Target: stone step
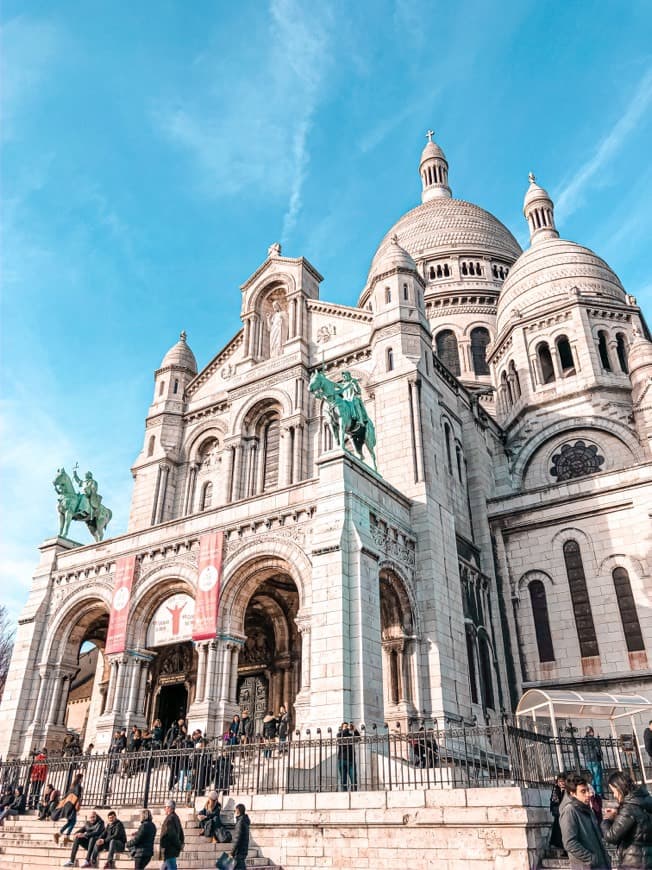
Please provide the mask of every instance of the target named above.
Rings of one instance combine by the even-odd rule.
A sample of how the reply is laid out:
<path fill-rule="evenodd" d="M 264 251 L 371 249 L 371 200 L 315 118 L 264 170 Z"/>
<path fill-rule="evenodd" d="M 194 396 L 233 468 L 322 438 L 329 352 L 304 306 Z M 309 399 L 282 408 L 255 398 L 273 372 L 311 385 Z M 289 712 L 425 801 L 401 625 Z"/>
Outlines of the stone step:
<path fill-rule="evenodd" d="M 53 841 L 53 835 L 61 826 L 62 822 L 40 821 L 33 812 L 15 819 L 8 819 L 0 829 L 0 870 L 43 870 L 61 866 L 69 859 L 70 846 L 56 845 Z M 229 844 L 213 844 L 201 836 L 193 807 L 184 807 L 177 810 L 183 825 L 186 838 L 186 846 L 182 854 L 183 870 L 207 870 L 214 867 L 216 859 L 222 852 L 231 850 Z M 140 808 L 131 807 L 119 810 L 119 816 L 126 828 L 129 836 L 137 828 L 140 820 Z M 247 867 L 251 870 L 269 870 L 273 862 L 261 855 L 258 847 L 252 845 L 247 860 Z M 123 853 L 116 857 L 116 865 L 126 868 L 133 866 L 130 855 Z M 163 811 L 157 807 L 154 811 L 155 821 L 160 829 Z M 223 820 L 227 828 L 231 828 L 232 814 L 225 812 Z M 80 848 L 76 865 L 81 866 L 85 858 L 85 851 Z M 98 865 L 102 867 L 107 856 L 104 852 Z M 81 813 L 79 821 L 81 825 L 85 813 Z M 158 856 L 158 842 L 154 854 Z M 152 865 L 158 864 L 156 857 Z"/>

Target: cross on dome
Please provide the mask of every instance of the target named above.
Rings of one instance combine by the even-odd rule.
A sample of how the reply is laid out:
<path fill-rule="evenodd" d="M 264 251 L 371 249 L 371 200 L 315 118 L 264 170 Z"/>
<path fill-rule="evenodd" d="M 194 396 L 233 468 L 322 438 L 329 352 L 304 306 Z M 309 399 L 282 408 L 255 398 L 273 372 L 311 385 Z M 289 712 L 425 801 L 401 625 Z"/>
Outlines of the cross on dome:
<path fill-rule="evenodd" d="M 528 178 L 530 183 L 534 183 L 536 182 L 536 178 L 533 172 L 530 171 L 528 175 Z"/>
<path fill-rule="evenodd" d="M 429 142 L 432 142 L 434 135 L 435 135 L 433 130 L 429 129 L 426 133 L 426 136 Z"/>

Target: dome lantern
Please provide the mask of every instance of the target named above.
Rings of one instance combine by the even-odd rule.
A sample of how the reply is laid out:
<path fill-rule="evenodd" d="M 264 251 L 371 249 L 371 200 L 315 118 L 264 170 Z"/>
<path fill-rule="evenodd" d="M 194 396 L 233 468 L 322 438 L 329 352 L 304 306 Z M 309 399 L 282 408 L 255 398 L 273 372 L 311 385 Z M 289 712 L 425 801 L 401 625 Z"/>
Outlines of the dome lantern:
<path fill-rule="evenodd" d="M 419 170 L 422 182 L 422 202 L 424 203 L 439 197 L 451 198 L 451 190 L 448 184 L 448 164 L 444 152 L 433 140 L 434 132 L 428 129 L 427 134 L 428 141 L 421 155 Z"/>
<path fill-rule="evenodd" d="M 554 218 L 554 205 L 547 191 L 537 184 L 534 174 L 530 171 L 529 176 L 530 184 L 525 196 L 523 208 L 523 213 L 530 227 L 530 239 L 532 245 L 547 239 L 559 238 L 559 234 L 556 228 Z"/>

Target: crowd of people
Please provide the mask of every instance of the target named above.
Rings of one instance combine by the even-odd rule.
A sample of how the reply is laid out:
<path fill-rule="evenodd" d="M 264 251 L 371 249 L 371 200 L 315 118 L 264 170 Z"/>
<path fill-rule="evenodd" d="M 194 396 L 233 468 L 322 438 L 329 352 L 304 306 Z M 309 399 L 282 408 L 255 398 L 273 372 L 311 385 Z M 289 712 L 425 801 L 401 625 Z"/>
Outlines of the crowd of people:
<path fill-rule="evenodd" d="M 594 784 L 602 784 L 602 769 L 599 777 L 594 778 L 593 771 L 586 773 L 559 773 L 552 790 L 550 807 L 553 818 L 550 845 L 567 855 L 572 870 L 610 870 L 612 863 L 607 846 L 616 847 L 617 867 L 621 870 L 652 870 L 652 797 L 644 786 L 637 785 L 630 775 L 617 770 L 607 778 L 609 792 L 617 806 L 603 807 L 602 793 L 594 788 Z"/>
<path fill-rule="evenodd" d="M 145 870 L 154 856 L 157 829 L 149 809 L 141 810 L 139 826 L 129 838 L 124 825 L 114 810 L 108 810 L 106 822 L 97 810 L 91 810 L 82 824 L 76 827 L 83 796 L 83 774 L 78 774 L 74 779 L 69 790 L 63 795 L 49 783 L 43 788 L 36 805 L 39 820 L 63 821 L 63 826 L 53 834 L 54 842 L 64 848 L 70 847 L 70 854 L 63 867 L 77 867 L 77 856 L 80 849 L 86 853 L 81 868 L 97 868 L 106 851 L 104 870 L 115 868 L 115 856 L 128 851 L 134 862 L 134 870 Z M 216 867 L 232 870 L 245 870 L 249 843 L 250 820 L 242 803 L 236 805 L 233 833 L 222 823 L 218 791 L 211 791 L 204 807 L 197 816 L 202 835 L 220 847 L 230 843 L 230 855 L 225 852 L 216 860 Z M 168 799 L 165 804 L 165 813 L 161 826 L 159 844 L 162 860 L 161 870 L 177 870 L 177 859 L 184 848 L 185 834 L 174 800 Z M 12 790 L 7 788 L 0 796 L 0 825 L 9 817 L 24 815 L 28 808 L 26 795 L 21 785 Z"/>

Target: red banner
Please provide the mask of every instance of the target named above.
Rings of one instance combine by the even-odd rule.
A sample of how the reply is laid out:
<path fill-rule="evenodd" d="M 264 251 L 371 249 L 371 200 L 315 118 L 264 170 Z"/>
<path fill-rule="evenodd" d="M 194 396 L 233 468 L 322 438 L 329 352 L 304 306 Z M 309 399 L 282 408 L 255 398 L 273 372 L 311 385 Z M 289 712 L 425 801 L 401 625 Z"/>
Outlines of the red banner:
<path fill-rule="evenodd" d="M 215 638 L 216 630 L 219 598 L 222 575 L 223 551 L 223 532 L 219 531 L 205 535 L 200 538 L 200 546 L 198 572 L 199 572 L 194 615 L 193 632 L 192 636 L 195 641 Z"/>
<path fill-rule="evenodd" d="M 117 559 L 115 569 L 114 588 L 110 618 L 105 649 L 105 654 L 120 653 L 125 650 L 130 597 L 135 570 L 136 556 L 128 556 Z"/>

